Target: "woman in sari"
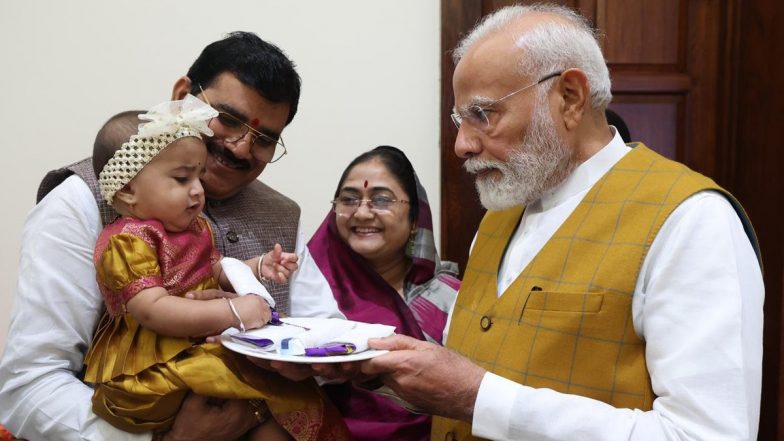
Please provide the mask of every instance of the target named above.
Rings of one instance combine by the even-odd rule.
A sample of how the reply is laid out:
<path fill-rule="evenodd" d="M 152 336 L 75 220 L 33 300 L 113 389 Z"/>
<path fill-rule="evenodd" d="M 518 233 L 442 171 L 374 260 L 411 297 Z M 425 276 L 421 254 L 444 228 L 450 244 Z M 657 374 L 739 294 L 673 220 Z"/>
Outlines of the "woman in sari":
<path fill-rule="evenodd" d="M 410 162 L 402 151 L 393 147 L 381 146 L 361 155 L 351 162 L 342 175 L 334 197 L 332 208 L 308 244 L 292 289 L 292 317 L 344 317 L 351 320 L 395 326 L 397 333 L 441 344 L 448 313 L 455 299 L 460 282 L 457 278 L 457 264 L 440 261 L 434 245 L 431 213 L 426 194 L 419 182 Z M 348 383 L 323 385 L 344 418 L 356 440 L 429 440 L 430 416 L 411 413 L 392 400 Z"/>

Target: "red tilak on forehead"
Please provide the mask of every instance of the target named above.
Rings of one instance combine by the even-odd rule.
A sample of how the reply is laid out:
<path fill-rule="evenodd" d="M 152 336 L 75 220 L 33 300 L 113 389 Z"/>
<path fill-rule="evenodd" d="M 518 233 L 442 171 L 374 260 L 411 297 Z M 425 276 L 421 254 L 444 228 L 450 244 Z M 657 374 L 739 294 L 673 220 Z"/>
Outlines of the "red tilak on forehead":
<path fill-rule="evenodd" d="M 364 188 L 367 188 L 368 186 L 368 182 L 366 179 L 364 182 Z"/>
<path fill-rule="evenodd" d="M 257 118 L 255 118 L 249 123 L 254 127 L 258 125 L 259 121 Z"/>

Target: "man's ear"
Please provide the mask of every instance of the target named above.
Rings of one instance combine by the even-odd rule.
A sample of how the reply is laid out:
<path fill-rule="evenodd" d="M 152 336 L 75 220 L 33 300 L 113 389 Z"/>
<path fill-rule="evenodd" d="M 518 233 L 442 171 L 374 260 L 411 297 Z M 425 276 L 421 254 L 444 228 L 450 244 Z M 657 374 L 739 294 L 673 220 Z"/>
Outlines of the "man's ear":
<path fill-rule="evenodd" d="M 172 93 L 172 100 L 180 100 L 184 99 L 187 94 L 191 92 L 192 82 L 188 76 L 182 76 L 175 82 Z"/>
<path fill-rule="evenodd" d="M 590 98 L 590 90 L 587 77 L 583 71 L 579 69 L 573 68 L 563 72 L 559 83 L 558 90 L 562 99 L 562 112 L 564 124 L 567 130 L 573 130 L 580 125 L 587 110 L 586 108 Z"/>
<path fill-rule="evenodd" d="M 137 198 L 133 189 L 132 185 L 125 185 L 124 187 L 116 192 L 114 197 L 116 201 L 119 201 L 128 207 L 132 207 L 137 203 Z"/>

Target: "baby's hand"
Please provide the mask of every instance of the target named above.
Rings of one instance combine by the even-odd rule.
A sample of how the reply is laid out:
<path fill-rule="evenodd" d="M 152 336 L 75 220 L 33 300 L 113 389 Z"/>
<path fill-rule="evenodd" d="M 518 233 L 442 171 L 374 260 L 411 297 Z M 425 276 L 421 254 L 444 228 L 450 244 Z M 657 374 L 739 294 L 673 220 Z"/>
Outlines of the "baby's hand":
<path fill-rule="evenodd" d="M 238 297 L 232 300 L 239 314 L 246 329 L 253 329 L 258 328 L 266 324 L 271 318 L 271 310 L 268 303 L 260 296 L 251 294 Z M 235 323 L 235 327 L 239 327 L 239 323 Z"/>
<path fill-rule="evenodd" d="M 298 258 L 297 254 L 284 252 L 280 244 L 276 244 L 271 251 L 262 255 L 260 269 L 260 277 L 266 279 L 279 283 L 286 283 L 290 277 L 292 272 L 298 268 L 297 262 Z"/>

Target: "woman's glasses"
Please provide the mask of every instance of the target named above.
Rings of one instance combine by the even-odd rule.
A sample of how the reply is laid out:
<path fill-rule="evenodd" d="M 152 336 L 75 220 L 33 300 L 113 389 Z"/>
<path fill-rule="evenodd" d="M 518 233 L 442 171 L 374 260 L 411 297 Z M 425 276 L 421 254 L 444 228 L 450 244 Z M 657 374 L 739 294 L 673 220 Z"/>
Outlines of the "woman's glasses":
<path fill-rule="evenodd" d="M 387 196 L 378 195 L 367 199 L 363 199 L 351 196 L 340 196 L 332 201 L 333 209 L 336 214 L 344 216 L 352 216 L 364 202 L 368 209 L 376 213 L 383 213 L 390 212 L 393 205 L 399 203 L 408 204 L 409 200 L 400 200 Z"/>

